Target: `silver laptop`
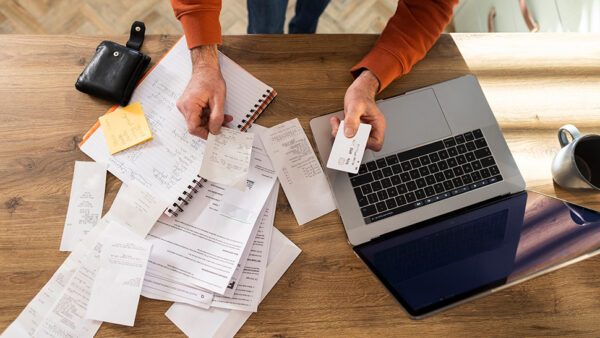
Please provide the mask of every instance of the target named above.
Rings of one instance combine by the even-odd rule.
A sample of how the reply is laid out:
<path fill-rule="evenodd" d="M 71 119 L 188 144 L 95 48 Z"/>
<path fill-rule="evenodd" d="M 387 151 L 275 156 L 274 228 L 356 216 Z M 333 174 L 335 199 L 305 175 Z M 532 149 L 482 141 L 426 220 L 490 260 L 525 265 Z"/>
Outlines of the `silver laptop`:
<path fill-rule="evenodd" d="M 355 245 L 362 244 L 382 235 L 418 222 L 499 196 L 506 195 L 524 190 L 525 183 L 512 156 L 476 78 L 472 74 L 376 102 L 387 120 L 384 145 L 380 152 L 366 151 L 358 175 L 353 175 L 325 168 L 350 244 Z M 343 119 L 343 111 L 311 119 L 310 125 L 322 163 L 325 167 L 333 142 L 329 120 L 333 115 Z"/>

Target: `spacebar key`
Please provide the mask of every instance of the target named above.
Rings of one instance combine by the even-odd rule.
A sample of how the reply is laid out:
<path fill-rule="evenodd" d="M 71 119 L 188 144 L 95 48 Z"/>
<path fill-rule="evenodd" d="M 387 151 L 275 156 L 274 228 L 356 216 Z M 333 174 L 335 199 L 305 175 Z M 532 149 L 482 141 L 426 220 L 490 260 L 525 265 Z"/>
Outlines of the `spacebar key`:
<path fill-rule="evenodd" d="M 388 210 L 382 213 L 369 217 L 368 218 L 370 222 L 369 223 L 375 222 L 380 220 L 386 218 L 403 213 L 416 208 L 413 203 L 411 203 L 394 209 Z"/>

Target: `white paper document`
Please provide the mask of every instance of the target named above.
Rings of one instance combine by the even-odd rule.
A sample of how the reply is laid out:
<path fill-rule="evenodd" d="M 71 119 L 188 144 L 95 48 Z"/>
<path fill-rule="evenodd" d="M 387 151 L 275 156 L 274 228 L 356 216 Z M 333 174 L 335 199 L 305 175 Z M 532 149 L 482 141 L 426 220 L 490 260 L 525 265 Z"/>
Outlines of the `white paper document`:
<path fill-rule="evenodd" d="M 208 290 L 220 294 L 224 293 L 242 256 L 259 215 L 275 182 L 276 178 L 270 161 L 258 137 L 254 141 L 248 180 L 248 188 L 243 191 L 209 182 L 192 199 L 184 212 L 175 218 L 162 216 L 149 233 L 146 239 L 154 243 L 148 267 L 149 272 L 161 276 L 165 279 L 178 281 Z"/>
<path fill-rule="evenodd" d="M 359 169 L 365 150 L 371 129 L 371 125 L 362 123 L 360 123 L 358 130 L 354 137 L 348 138 L 344 135 L 344 121 L 341 121 L 333 144 L 327 164 L 327 168 L 348 172 L 355 174 L 358 173 Z"/>
<path fill-rule="evenodd" d="M 62 238 L 60 246 L 60 251 L 72 251 L 75 246 L 82 238 L 85 234 L 91 230 L 101 217 L 103 205 L 106 180 L 106 165 L 101 163 L 91 162 L 76 161 L 75 164 L 68 209 Z"/>
<path fill-rule="evenodd" d="M 174 303 L 166 313 L 166 316 L 185 334 L 189 337 L 222 337 L 226 338 L 233 337 L 247 320 L 253 312 L 216 308 L 211 308 L 207 310 L 180 303 Z M 301 252 L 299 248 L 274 227 L 268 257 L 265 281 L 263 285 L 261 299 L 264 299 L 269 292 Z"/>
<path fill-rule="evenodd" d="M 107 220 L 115 221 L 124 226 L 142 238 L 144 238 L 170 203 L 155 196 L 143 188 L 138 186 L 134 181 L 131 185 L 123 183 L 110 209 L 104 217 Z"/>
<path fill-rule="evenodd" d="M 254 134 L 242 132 L 228 128 L 221 128 L 220 134 L 216 135 L 209 133 L 201 166 L 199 176 L 216 183 L 232 187 L 242 191 L 246 189 L 248 172 L 251 156 Z"/>
<path fill-rule="evenodd" d="M 101 238 L 102 244 L 102 251 L 100 255 L 100 267 L 96 275 L 87 309 L 86 318 L 118 324 L 132 326 L 135 320 L 141 288 L 151 248 L 151 244 L 131 231 L 116 222 L 110 222 Z"/>
<path fill-rule="evenodd" d="M 299 225 L 306 223 L 336 209 L 329 185 L 319 162 L 302 127 L 297 119 L 293 119 L 270 128 L 260 133 L 260 137 L 277 173 L 281 184 Z"/>
<path fill-rule="evenodd" d="M 194 306 L 207 309 L 212 305 L 213 293 L 201 288 L 173 280 L 164 279 L 159 275 L 155 274 L 147 270 L 143 283 L 141 295 L 147 298 L 166 301 L 179 302 L 190 304 Z"/>
<path fill-rule="evenodd" d="M 236 282 L 237 286 L 231 294 L 226 293 L 225 296 L 215 295 L 212 302 L 212 306 L 216 307 L 256 312 L 260 301 L 262 288 L 264 281 L 268 255 L 271 241 L 279 184 L 275 184 L 273 189 L 261 216 L 258 230 L 251 246 L 240 277 Z"/>

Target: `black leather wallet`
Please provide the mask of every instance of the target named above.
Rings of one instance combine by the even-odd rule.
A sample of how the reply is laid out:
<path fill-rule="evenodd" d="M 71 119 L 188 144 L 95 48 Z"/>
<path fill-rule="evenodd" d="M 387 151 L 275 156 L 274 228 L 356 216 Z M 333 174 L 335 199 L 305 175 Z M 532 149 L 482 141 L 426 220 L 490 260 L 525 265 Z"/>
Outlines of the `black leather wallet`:
<path fill-rule="evenodd" d="M 143 43 L 145 30 L 145 26 L 143 22 L 135 21 L 132 26 L 129 40 L 125 47 L 112 41 L 104 41 L 99 44 L 94 55 L 86 67 L 77 79 L 75 86 L 79 91 L 123 105 L 127 105 L 134 89 L 149 63 L 151 58 L 139 51 Z"/>

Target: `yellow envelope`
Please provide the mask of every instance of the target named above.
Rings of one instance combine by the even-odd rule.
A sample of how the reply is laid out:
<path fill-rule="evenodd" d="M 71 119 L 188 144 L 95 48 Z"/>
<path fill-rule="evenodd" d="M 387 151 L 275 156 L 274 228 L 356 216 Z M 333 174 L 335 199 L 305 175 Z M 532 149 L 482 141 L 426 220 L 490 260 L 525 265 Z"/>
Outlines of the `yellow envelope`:
<path fill-rule="evenodd" d="M 152 135 L 140 103 L 137 102 L 102 116 L 99 119 L 110 153 L 114 154 L 118 152 L 131 147 L 152 138 Z"/>

